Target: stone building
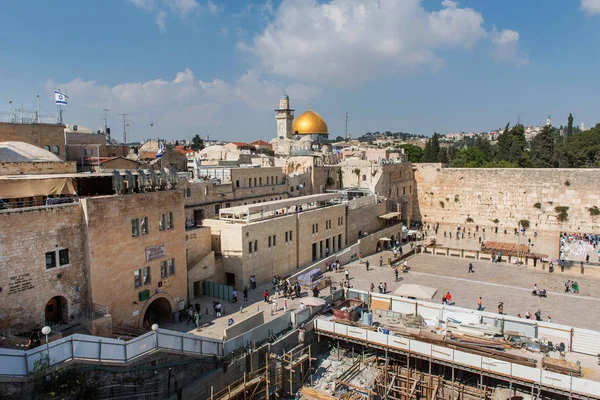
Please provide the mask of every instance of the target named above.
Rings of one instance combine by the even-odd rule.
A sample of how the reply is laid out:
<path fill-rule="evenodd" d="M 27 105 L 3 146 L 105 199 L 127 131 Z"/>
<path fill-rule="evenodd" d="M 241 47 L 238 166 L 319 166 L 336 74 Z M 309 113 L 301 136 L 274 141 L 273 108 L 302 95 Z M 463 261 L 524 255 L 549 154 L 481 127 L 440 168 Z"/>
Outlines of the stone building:
<path fill-rule="evenodd" d="M 289 275 L 305 265 L 334 253 L 346 246 L 346 207 L 339 203 L 339 194 L 318 194 L 257 204 L 221 209 L 219 219 L 206 219 L 204 224 L 211 227 L 212 233 L 220 238 L 220 252 L 223 258 L 223 270 L 227 284 L 233 285 L 239 289 L 249 284 L 250 275 L 255 275 L 259 283 L 267 282 L 275 275 Z"/>

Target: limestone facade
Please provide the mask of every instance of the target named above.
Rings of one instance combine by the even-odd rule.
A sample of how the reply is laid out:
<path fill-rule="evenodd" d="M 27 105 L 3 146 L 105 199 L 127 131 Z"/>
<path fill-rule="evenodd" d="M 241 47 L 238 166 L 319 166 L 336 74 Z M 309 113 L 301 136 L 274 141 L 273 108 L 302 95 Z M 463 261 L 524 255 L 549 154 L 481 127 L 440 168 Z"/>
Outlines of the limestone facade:
<path fill-rule="evenodd" d="M 79 203 L 0 211 L 0 326 L 17 328 L 40 327 L 45 325 L 46 321 L 55 323 L 62 322 L 68 323 L 87 309 L 88 302 L 87 290 L 88 278 L 86 272 L 86 236 L 83 221 L 83 214 Z M 61 297 L 60 311 L 55 303 L 46 315 L 47 304 L 56 297 Z"/>
<path fill-rule="evenodd" d="M 75 173 L 77 169 L 75 162 L 71 161 L 59 162 L 0 162 L 0 175 L 31 175 L 52 174 Z"/>
<path fill-rule="evenodd" d="M 51 151 L 63 160 L 67 160 L 65 149 L 65 125 L 47 124 L 28 124 L 0 123 L 0 142 L 11 141 L 25 142 Z"/>
<path fill-rule="evenodd" d="M 414 211 L 414 217 L 429 222 L 464 224 L 469 217 L 473 219 L 472 225 L 493 227 L 497 225 L 493 221 L 497 219 L 499 229 L 512 231 L 517 228 L 520 220 L 529 220 L 531 230 L 559 232 L 580 232 L 585 233 L 600 232 L 600 217 L 590 215 L 589 207 L 600 206 L 600 191 L 597 184 L 600 178 L 600 172 L 596 169 L 490 169 L 444 168 L 439 164 L 415 164 L 415 176 L 418 198 L 418 207 Z M 554 209 L 558 207 L 569 207 L 567 221 L 561 223 L 557 218 L 558 214 Z"/>

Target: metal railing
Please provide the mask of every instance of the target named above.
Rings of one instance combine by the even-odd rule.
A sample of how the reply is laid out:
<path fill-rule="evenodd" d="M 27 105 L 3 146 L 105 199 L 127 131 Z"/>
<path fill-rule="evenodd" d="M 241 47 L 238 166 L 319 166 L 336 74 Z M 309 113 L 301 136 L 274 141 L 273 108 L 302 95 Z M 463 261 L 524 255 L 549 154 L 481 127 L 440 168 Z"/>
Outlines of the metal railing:
<path fill-rule="evenodd" d="M 76 203 L 80 201 L 79 197 L 58 197 L 56 198 L 48 198 L 44 200 L 39 200 L 35 199 L 31 200 L 15 201 L 7 202 L 0 199 L 0 211 L 7 210 L 12 210 L 28 208 L 41 207 L 61 205 L 66 205 Z"/>
<path fill-rule="evenodd" d="M 109 310 L 107 306 L 105 306 L 98 304 L 94 303 L 94 307 L 93 310 L 85 313 L 84 318 L 90 320 L 96 320 L 101 318 L 109 314 Z"/>
<path fill-rule="evenodd" d="M 8 123 L 25 124 L 57 124 L 56 116 L 39 114 L 36 110 L 15 109 L 11 111 L 0 111 L 0 122 Z"/>

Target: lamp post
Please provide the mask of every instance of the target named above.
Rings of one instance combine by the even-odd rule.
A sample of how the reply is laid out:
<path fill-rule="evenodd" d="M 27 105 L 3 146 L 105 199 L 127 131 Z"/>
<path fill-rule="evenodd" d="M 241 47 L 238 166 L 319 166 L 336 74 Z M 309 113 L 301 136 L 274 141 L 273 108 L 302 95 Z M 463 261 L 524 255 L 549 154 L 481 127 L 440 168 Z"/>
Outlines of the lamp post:
<path fill-rule="evenodd" d="M 151 330 L 154 331 L 155 339 L 155 345 L 158 349 L 158 333 L 159 325 L 155 323 L 151 326 Z"/>
<path fill-rule="evenodd" d="M 50 362 L 49 343 L 48 336 L 52 331 L 51 327 L 47 326 L 44 326 L 41 331 L 42 334 L 45 335 L 47 347 L 48 366 L 49 364 L 50 366 Z"/>

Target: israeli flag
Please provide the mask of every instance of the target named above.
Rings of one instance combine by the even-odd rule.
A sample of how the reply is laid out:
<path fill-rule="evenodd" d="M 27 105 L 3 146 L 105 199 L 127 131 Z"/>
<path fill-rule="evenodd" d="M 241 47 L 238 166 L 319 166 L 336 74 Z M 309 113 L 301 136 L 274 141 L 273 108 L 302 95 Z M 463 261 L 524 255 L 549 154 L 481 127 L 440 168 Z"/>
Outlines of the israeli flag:
<path fill-rule="evenodd" d="M 57 90 L 54 91 L 55 95 L 55 103 L 58 105 L 67 105 L 68 97 L 67 95 Z"/>
<path fill-rule="evenodd" d="M 163 143 L 161 141 L 160 146 L 160 147 L 156 154 L 156 158 L 160 158 L 164 155 L 165 151 L 165 148 Z"/>

